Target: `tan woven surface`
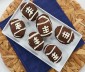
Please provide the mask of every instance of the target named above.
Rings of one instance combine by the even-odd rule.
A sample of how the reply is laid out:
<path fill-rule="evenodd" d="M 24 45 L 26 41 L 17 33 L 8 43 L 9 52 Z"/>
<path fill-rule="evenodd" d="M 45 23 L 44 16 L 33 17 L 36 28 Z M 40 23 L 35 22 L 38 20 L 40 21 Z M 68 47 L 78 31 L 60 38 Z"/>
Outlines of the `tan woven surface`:
<path fill-rule="evenodd" d="M 0 22 L 7 18 L 8 17 L 13 14 L 13 13 L 16 9 L 22 0 L 14 0 L 7 8 L 3 14 L 0 18 Z"/>
<path fill-rule="evenodd" d="M 84 25 L 85 21 L 85 11 L 82 9 L 81 8 L 74 0 L 57 0 L 60 5 L 70 20 L 73 24 L 76 29 L 83 35 L 83 40 L 85 40 L 85 23 Z M 6 38 L 1 32 L 1 29 L 0 32 L 0 48 L 1 46 L 0 51 L 2 54 L 2 58 L 4 59 L 5 63 L 9 68 L 11 71 L 12 72 L 25 72 L 25 71 L 20 61 L 16 55 L 16 54 L 13 50 L 13 49 L 10 45 Z M 83 46 L 78 50 L 71 55 L 71 56 L 64 67 L 62 71 L 63 72 L 78 72 L 85 63 L 85 45 Z M 17 7 L 21 1 L 22 0 L 14 0 L 13 4 L 12 2 L 11 4 L 7 9 L 0 19 L 1 22 L 3 20 L 12 14 Z M 53 69 L 50 69 L 49 72 L 57 72 Z"/>
<path fill-rule="evenodd" d="M 2 33 L 1 28 L 0 30 L 0 52 L 2 55 L 2 57 L 6 65 L 7 65 L 11 72 L 26 72 L 22 64 L 21 63 L 21 62 L 14 51 L 12 47 L 6 38 Z M 13 14 L 13 13 L 16 9 L 20 3 L 22 1 L 20 0 L 16 0 L 10 4 L 9 7 L 8 6 L 6 10 L 0 19 L 0 21 L 2 21 L 8 17 Z"/>
<path fill-rule="evenodd" d="M 6 65 L 7 65 L 11 72 L 25 72 L 25 70 L 21 63 L 21 62 L 18 58 L 16 54 L 11 46 L 6 38 L 2 33 L 1 28 L 0 30 L 0 53 L 2 54 L 2 58 L 3 58 Z"/>

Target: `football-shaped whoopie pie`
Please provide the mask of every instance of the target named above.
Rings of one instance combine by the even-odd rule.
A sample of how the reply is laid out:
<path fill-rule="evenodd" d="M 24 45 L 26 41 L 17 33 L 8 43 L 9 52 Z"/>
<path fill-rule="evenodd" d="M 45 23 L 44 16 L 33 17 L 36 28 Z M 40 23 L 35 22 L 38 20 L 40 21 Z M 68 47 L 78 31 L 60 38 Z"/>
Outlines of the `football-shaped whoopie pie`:
<path fill-rule="evenodd" d="M 61 61 L 62 57 L 62 53 L 57 46 L 52 44 L 49 44 L 45 46 L 44 51 L 46 55 L 50 60 L 51 61 L 55 63 L 57 63 Z"/>
<path fill-rule="evenodd" d="M 27 3 L 24 3 L 22 4 L 20 9 L 22 13 L 27 19 L 32 21 L 36 20 L 36 18 L 38 15 L 38 10 L 36 6 L 31 2 Z"/>
<path fill-rule="evenodd" d="M 44 14 L 40 15 L 39 17 L 37 17 L 36 21 L 36 25 L 41 36 L 43 37 L 47 37 L 51 35 L 52 33 L 52 24 L 50 19 L 48 15 Z"/>
<path fill-rule="evenodd" d="M 18 19 L 14 19 L 9 22 L 11 30 L 14 36 L 14 37 L 18 38 L 22 38 L 24 36 L 26 29 L 25 25 L 23 21 Z"/>
<path fill-rule="evenodd" d="M 33 32 L 29 34 L 29 38 L 28 41 L 29 39 L 29 44 L 33 49 L 38 51 L 42 50 L 44 44 L 44 40 L 43 39 L 38 32 Z"/>
<path fill-rule="evenodd" d="M 74 38 L 74 34 L 73 31 L 68 28 L 64 26 L 58 26 L 55 30 L 55 36 L 59 42 L 61 42 L 63 44 L 68 44 L 72 42 Z"/>

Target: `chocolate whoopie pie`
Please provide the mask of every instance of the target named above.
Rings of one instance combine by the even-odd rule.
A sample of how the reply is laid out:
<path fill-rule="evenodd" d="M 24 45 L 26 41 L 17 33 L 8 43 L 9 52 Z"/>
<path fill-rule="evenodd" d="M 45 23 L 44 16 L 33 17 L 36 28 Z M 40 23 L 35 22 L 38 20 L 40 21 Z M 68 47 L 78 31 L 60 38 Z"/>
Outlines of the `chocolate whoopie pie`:
<path fill-rule="evenodd" d="M 36 18 L 38 15 L 38 10 L 36 6 L 31 2 L 27 3 L 24 3 L 22 4 L 20 9 L 22 13 L 27 19 L 32 21 L 36 20 Z"/>
<path fill-rule="evenodd" d="M 36 25 L 41 36 L 43 37 L 47 37 L 51 35 L 52 33 L 52 23 L 48 15 L 44 14 L 40 15 L 39 17 L 37 17 L 36 21 Z"/>
<path fill-rule="evenodd" d="M 14 37 L 18 38 L 22 38 L 24 36 L 26 29 L 25 25 L 23 21 L 18 19 L 14 19 L 9 22 L 11 30 L 14 36 Z"/>
<path fill-rule="evenodd" d="M 36 32 L 33 32 L 29 34 L 29 38 L 28 41 L 29 39 L 29 44 L 34 50 L 38 51 L 42 50 L 44 44 L 44 40 L 43 39 L 40 35 L 40 34 Z"/>
<path fill-rule="evenodd" d="M 73 31 L 68 28 L 64 26 L 58 26 L 55 30 L 55 36 L 59 42 L 61 42 L 63 44 L 67 44 L 71 43 L 74 39 L 74 35 Z"/>
<path fill-rule="evenodd" d="M 62 53 L 57 46 L 52 44 L 49 44 L 45 46 L 44 51 L 46 55 L 49 59 L 51 61 L 55 63 L 57 63 L 61 61 L 62 57 Z"/>

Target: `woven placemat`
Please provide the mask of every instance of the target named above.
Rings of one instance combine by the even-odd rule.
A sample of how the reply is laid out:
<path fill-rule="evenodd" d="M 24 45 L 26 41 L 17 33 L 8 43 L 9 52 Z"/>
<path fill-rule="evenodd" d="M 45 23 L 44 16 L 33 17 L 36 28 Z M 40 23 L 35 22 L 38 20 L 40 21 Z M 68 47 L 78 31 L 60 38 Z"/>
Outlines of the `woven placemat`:
<path fill-rule="evenodd" d="M 12 47 L 5 36 L 2 34 L 2 30 L 0 28 L 0 52 L 5 63 L 7 65 L 11 72 L 25 72 L 25 70 L 22 64 L 21 63 L 21 62 L 18 58 Z"/>
<path fill-rule="evenodd" d="M 0 52 L 2 55 L 2 57 L 5 63 L 8 67 L 11 72 L 26 72 L 20 60 L 17 56 L 12 47 L 5 36 L 2 34 L 2 30 L 0 28 Z M 8 6 L 5 12 L 4 12 L 0 19 L 0 21 L 2 21 L 8 17 L 13 14 L 13 13 L 21 2 L 23 0 L 14 0 L 9 6 L 9 8 Z"/>
<path fill-rule="evenodd" d="M 82 37 L 85 42 L 85 11 L 81 8 L 79 4 L 73 0 L 57 0 L 60 5 L 66 14 L 69 19 L 73 24 L 77 31 L 81 33 L 83 36 L 84 37 Z M 16 54 L 13 50 L 13 49 L 6 38 L 1 32 L 1 29 L 0 32 L 0 48 L 1 46 L 0 51 L 2 54 L 2 58 L 3 58 L 5 63 L 9 68 L 11 71 L 12 72 L 26 72 L 20 61 L 16 55 Z M 63 72 L 78 72 L 85 63 L 85 45 L 82 46 L 82 47 L 71 55 L 71 56 L 65 65 L 62 71 Z M 2 21 L 12 14 L 13 14 L 13 13 L 19 4 L 20 4 L 21 0 L 14 0 L 14 2 L 10 4 L 10 5 L 4 13 L 0 19 L 0 21 Z M 57 72 L 53 69 L 51 69 L 47 72 Z"/>
<path fill-rule="evenodd" d="M 0 22 L 4 20 L 9 17 L 9 16 L 13 14 L 13 13 L 21 2 L 23 0 L 14 0 L 7 8 L 0 18 Z"/>

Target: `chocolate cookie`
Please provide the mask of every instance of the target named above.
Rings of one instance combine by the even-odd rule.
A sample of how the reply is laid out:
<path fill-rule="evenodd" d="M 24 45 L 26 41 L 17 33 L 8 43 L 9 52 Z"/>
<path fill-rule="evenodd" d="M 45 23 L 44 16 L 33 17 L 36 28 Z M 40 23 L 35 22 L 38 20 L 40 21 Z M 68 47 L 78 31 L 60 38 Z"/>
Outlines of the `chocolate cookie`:
<path fill-rule="evenodd" d="M 38 11 L 35 5 L 31 2 L 29 3 L 24 3 L 22 4 L 20 9 L 22 13 L 27 19 L 32 21 L 36 20 L 36 18 L 38 15 Z"/>
<path fill-rule="evenodd" d="M 51 27 L 52 24 L 50 19 L 48 15 L 44 14 L 40 15 L 36 20 L 36 24 L 39 32 L 42 37 L 47 37 L 51 35 L 52 33 L 52 25 Z"/>
<path fill-rule="evenodd" d="M 62 57 L 62 53 L 58 48 L 56 45 L 50 44 L 51 45 L 46 45 L 44 49 L 44 51 L 46 55 L 52 62 L 57 63 L 61 61 Z"/>
<path fill-rule="evenodd" d="M 9 22 L 11 30 L 14 36 L 14 37 L 18 38 L 22 38 L 24 36 L 26 29 L 25 25 L 23 21 L 18 19 L 14 19 Z"/>
<path fill-rule="evenodd" d="M 33 32 L 29 34 L 29 38 L 28 41 L 29 39 L 29 44 L 33 49 L 38 51 L 42 50 L 44 43 L 43 39 L 40 35 L 40 34 L 36 32 Z"/>
<path fill-rule="evenodd" d="M 58 26 L 55 30 L 55 35 L 57 39 L 57 40 L 63 44 L 68 44 L 72 42 L 74 38 L 74 34 L 73 31 L 68 28 L 64 26 Z"/>

